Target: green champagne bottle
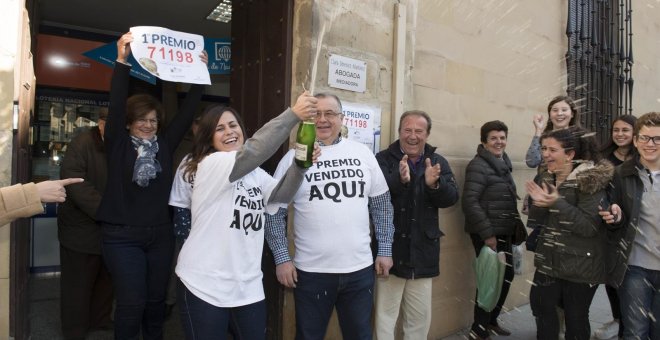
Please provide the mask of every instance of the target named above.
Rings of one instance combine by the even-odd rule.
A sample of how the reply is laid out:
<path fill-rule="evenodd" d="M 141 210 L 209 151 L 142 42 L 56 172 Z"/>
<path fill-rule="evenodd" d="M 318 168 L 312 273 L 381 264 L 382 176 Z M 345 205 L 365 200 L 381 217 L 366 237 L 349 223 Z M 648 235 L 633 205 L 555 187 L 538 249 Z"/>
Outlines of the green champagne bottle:
<path fill-rule="evenodd" d="M 295 161 L 297 165 L 303 168 L 308 168 L 312 166 L 312 160 L 314 148 L 314 144 L 316 139 L 315 122 L 313 121 L 303 121 L 299 126 L 297 133 L 295 148 Z"/>

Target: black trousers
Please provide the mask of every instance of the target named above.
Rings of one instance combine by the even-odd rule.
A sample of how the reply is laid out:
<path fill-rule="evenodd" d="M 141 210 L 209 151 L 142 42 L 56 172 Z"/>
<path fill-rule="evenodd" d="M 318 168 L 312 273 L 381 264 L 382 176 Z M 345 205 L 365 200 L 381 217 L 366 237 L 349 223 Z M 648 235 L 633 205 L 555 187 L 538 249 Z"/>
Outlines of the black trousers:
<path fill-rule="evenodd" d="M 512 253 L 512 243 L 510 235 L 496 236 L 497 240 L 497 252 L 505 252 L 506 266 L 504 277 L 499 299 L 495 307 L 491 312 L 487 312 L 478 306 L 476 302 L 477 298 L 475 293 L 474 320 L 471 328 L 472 332 L 483 338 L 487 338 L 489 334 L 487 327 L 489 325 L 497 325 L 497 320 L 508 295 L 509 289 L 514 276 Z M 475 234 L 471 234 L 471 238 L 474 246 L 477 257 L 484 244 L 479 235 Z"/>
<path fill-rule="evenodd" d="M 534 283 L 531 288 L 530 295 L 530 304 L 532 312 L 536 319 L 538 340 L 557 340 L 559 333 L 559 323 L 557 311 L 560 302 L 562 302 L 564 311 L 566 328 L 565 340 L 589 340 L 591 335 L 589 319 L 589 309 L 598 286 L 585 283 L 578 283 L 552 277 L 541 273 L 537 270 L 534 275 Z"/>
<path fill-rule="evenodd" d="M 112 323 L 110 317 L 112 311 L 113 297 L 113 289 L 110 276 L 101 255 L 82 253 L 72 250 L 60 245 L 61 283 L 61 321 L 62 331 L 65 339 L 84 339 L 89 330 L 110 327 Z"/>

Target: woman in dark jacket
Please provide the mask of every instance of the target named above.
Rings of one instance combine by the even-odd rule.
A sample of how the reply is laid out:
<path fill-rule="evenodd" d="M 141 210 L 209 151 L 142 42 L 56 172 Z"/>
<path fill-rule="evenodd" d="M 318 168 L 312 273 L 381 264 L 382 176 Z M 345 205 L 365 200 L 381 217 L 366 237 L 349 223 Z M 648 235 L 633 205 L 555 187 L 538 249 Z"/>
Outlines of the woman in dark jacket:
<path fill-rule="evenodd" d="M 466 169 L 465 181 L 462 198 L 462 206 L 465 217 L 465 231 L 470 233 L 477 256 L 481 249 L 485 245 L 498 252 L 505 252 L 507 265 L 499 299 L 495 307 L 491 312 L 487 312 L 475 303 L 474 314 L 474 321 L 470 335 L 472 339 L 489 339 L 490 332 L 500 335 L 510 335 L 510 332 L 500 327 L 497 322 L 502 306 L 505 302 L 514 273 L 512 263 L 512 239 L 517 227 L 523 227 L 518 211 L 516 187 L 511 173 L 512 165 L 505 151 L 507 140 L 508 127 L 500 121 L 491 121 L 484 124 L 481 128 L 481 143 L 477 149 L 477 155 L 471 160 Z"/>
<path fill-rule="evenodd" d="M 533 313 L 536 318 L 538 339 L 557 339 L 559 332 L 559 322 L 556 309 L 559 303 L 563 303 L 566 326 L 565 339 L 590 339 L 589 308 L 598 285 L 605 282 L 607 269 L 606 262 L 607 231 L 599 215 L 599 207 L 607 205 L 606 190 L 615 168 L 609 162 L 600 158 L 594 138 L 581 129 L 573 127 L 546 133 L 541 138 L 543 157 L 548 169 L 536 177 L 538 182 L 529 181 L 526 186 L 533 203 L 530 208 L 529 223 L 540 229 L 535 257 L 536 272 L 530 294 L 530 302 Z"/>
<path fill-rule="evenodd" d="M 613 120 L 611 127 L 612 134 L 610 144 L 602 150 L 602 157 L 608 160 L 615 166 L 622 164 L 626 160 L 634 158 L 636 150 L 633 144 L 633 131 L 637 117 L 630 115 L 622 115 Z M 616 288 L 608 284 L 606 286 L 606 292 L 610 303 L 613 320 L 604 324 L 594 332 L 595 337 L 599 339 L 610 339 L 616 335 L 623 336 L 624 328 L 621 319 L 621 312 L 619 298 Z"/>
<path fill-rule="evenodd" d="M 162 339 L 165 313 L 165 294 L 170 274 L 174 242 L 172 222 L 168 205 L 173 175 L 173 153 L 192 123 L 194 113 L 201 99 L 203 86 L 193 84 L 180 111 L 165 130 L 159 131 L 164 109 L 158 100 L 148 95 L 135 95 L 128 98 L 128 85 L 130 66 L 126 64 L 133 38 L 131 33 L 126 33 L 117 41 L 118 55 L 113 74 L 110 93 L 110 107 L 104 139 L 108 165 L 108 176 L 106 189 L 97 214 L 97 219 L 102 225 L 103 256 L 115 286 L 116 308 L 114 320 L 116 339 L 138 339 L 141 327 L 143 339 Z M 204 54 L 201 59 L 206 62 Z"/>

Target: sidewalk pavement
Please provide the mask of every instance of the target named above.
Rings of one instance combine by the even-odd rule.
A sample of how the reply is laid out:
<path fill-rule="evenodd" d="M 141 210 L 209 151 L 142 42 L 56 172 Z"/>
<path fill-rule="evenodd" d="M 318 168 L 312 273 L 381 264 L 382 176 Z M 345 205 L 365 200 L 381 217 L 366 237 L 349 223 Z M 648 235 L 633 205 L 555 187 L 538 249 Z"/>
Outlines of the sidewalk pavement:
<path fill-rule="evenodd" d="M 492 336 L 492 340 L 532 340 L 536 339 L 536 328 L 535 321 L 532 315 L 530 305 L 528 304 L 516 308 L 506 313 L 504 312 L 500 315 L 499 322 L 500 326 L 511 331 L 512 336 Z M 606 294 L 604 285 L 600 285 L 596 293 L 590 309 L 589 317 L 591 324 L 591 331 L 592 333 L 603 324 L 612 320 L 611 311 L 608 298 Z M 442 340 L 464 340 L 468 339 L 469 328 L 452 335 L 441 339 Z M 591 339 L 596 339 L 593 335 Z M 616 336 L 611 339 L 617 339 Z"/>

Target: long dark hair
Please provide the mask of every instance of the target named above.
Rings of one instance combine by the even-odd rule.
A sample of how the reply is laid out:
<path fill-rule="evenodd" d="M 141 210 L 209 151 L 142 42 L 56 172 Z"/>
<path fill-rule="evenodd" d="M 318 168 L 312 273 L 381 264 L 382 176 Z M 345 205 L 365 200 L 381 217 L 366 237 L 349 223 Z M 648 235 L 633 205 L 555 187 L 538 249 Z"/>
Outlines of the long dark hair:
<path fill-rule="evenodd" d="M 182 175 L 185 181 L 189 183 L 193 183 L 199 163 L 208 155 L 217 151 L 213 145 L 213 139 L 218 122 L 223 114 L 226 112 L 233 114 L 236 119 L 243 134 L 244 141 L 246 137 L 245 126 L 239 113 L 233 108 L 221 105 L 211 105 L 205 110 L 199 123 L 197 132 L 194 136 L 194 142 L 192 151 L 189 157 Z"/>
<path fill-rule="evenodd" d="M 567 103 L 572 113 L 572 117 L 569 122 L 569 126 L 580 126 L 579 113 L 577 107 L 574 100 L 568 96 L 557 96 L 552 99 L 548 104 L 547 108 L 548 120 L 544 132 L 548 132 L 554 130 L 553 124 L 550 118 L 550 113 L 553 105 L 563 101 Z"/>
<path fill-rule="evenodd" d="M 540 139 L 541 143 L 544 139 L 553 138 L 559 142 L 559 143 L 566 152 L 572 150 L 575 152 L 574 161 L 580 160 L 585 161 L 592 161 L 595 163 L 602 159 L 598 146 L 598 143 L 595 137 L 595 133 L 593 133 L 576 126 L 572 126 L 567 128 L 544 133 Z"/>
<path fill-rule="evenodd" d="M 618 117 L 612 122 L 610 131 L 612 131 L 616 122 L 621 121 L 631 126 L 631 132 L 634 140 L 634 129 L 637 118 L 632 115 L 623 115 Z M 609 142 L 601 151 L 602 157 L 606 158 L 616 150 L 618 146 L 614 141 L 610 134 Z M 628 149 L 627 158 L 631 157 L 636 150 L 634 147 L 632 139 L 630 144 L 625 147 Z"/>

